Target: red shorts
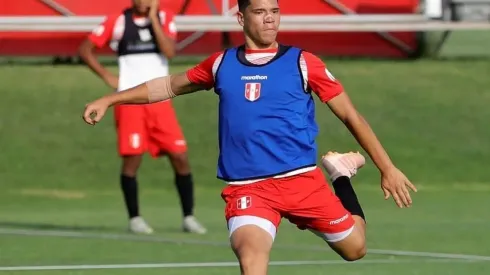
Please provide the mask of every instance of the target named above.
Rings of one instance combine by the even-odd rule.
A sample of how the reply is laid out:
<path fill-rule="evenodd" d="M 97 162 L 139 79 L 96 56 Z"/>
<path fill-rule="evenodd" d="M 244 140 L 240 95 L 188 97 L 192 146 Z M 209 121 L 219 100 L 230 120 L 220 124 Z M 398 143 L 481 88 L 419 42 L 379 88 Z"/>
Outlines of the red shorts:
<path fill-rule="evenodd" d="M 117 105 L 115 108 L 115 118 L 118 140 L 118 151 L 121 156 L 130 155 L 139 155 L 148 152 L 154 157 L 167 153 L 182 153 L 187 151 L 186 142 L 170 100 L 151 104 L 139 105 Z"/>
<path fill-rule="evenodd" d="M 282 217 L 287 219 L 301 229 L 311 229 L 322 233 L 333 234 L 347 231 L 354 226 L 354 221 L 351 215 L 343 206 L 338 198 L 331 190 L 325 178 L 321 169 L 318 168 L 312 171 L 289 177 L 263 180 L 259 182 L 245 185 L 229 185 L 222 191 L 222 197 L 226 203 L 225 215 L 227 222 L 231 217 L 244 216 L 253 216 L 265 219 L 271 222 L 278 229 Z"/>

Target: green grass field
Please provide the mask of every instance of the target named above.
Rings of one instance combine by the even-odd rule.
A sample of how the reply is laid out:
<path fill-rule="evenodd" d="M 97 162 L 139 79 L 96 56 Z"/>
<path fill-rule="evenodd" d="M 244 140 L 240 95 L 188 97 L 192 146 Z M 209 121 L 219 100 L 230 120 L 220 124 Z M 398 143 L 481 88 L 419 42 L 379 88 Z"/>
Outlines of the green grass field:
<path fill-rule="evenodd" d="M 211 231 L 205 237 L 180 233 L 181 217 L 171 169 L 167 161 L 146 158 L 140 174 L 142 213 L 157 231 L 154 237 L 140 237 L 126 234 L 127 221 L 118 182 L 119 160 L 117 156 L 112 114 L 95 127 L 85 125 L 80 117 L 85 103 L 109 91 L 89 70 L 81 66 L 3 65 L 0 69 L 0 142 L 2 148 L 0 158 L 0 274 L 70 274 L 91 275 L 158 274 L 238 274 L 238 267 L 229 265 L 236 260 L 229 248 L 220 191 L 224 184 L 215 178 L 215 165 L 217 157 L 217 97 L 211 92 L 203 92 L 176 99 L 174 103 L 189 144 L 191 160 L 197 187 L 197 215 Z M 382 275 L 437 274 L 487 274 L 490 269 L 490 172 L 488 165 L 490 153 L 489 61 L 425 61 L 329 61 L 328 66 L 342 82 L 355 103 L 371 124 L 395 162 L 419 188 L 412 209 L 397 209 L 392 201 L 384 201 L 379 186 L 379 175 L 370 161 L 354 180 L 356 189 L 367 214 L 369 256 L 357 263 L 345 264 L 318 239 L 283 221 L 273 252 L 270 274 L 290 275 L 303 273 L 316 274 Z M 318 140 L 320 153 L 333 149 L 340 151 L 361 149 L 327 107 L 317 104 L 317 118 L 321 130 Z M 84 265 L 70 270 L 7 271 L 5 267 L 58 266 L 65 268 L 71 265 Z M 191 65 L 173 65 L 173 71 L 183 71 Z M 194 263 L 208 263 L 208 268 Z"/>

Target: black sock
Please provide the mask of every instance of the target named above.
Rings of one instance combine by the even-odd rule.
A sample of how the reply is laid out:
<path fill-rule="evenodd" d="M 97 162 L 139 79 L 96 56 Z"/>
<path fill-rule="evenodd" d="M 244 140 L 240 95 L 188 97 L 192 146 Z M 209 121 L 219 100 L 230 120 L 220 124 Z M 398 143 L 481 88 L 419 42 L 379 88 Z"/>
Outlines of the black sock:
<path fill-rule="evenodd" d="M 365 216 L 356 194 L 353 188 L 349 177 L 345 176 L 341 176 L 336 179 L 332 184 L 334 189 L 337 196 L 340 200 L 346 210 L 349 211 L 352 215 L 356 215 L 362 217 L 365 221 Z"/>
<path fill-rule="evenodd" d="M 194 193 L 192 176 L 191 174 L 185 175 L 181 175 L 175 174 L 175 182 L 176 186 L 180 199 L 183 215 L 184 217 L 188 216 L 193 215 L 194 201 Z"/>
<path fill-rule="evenodd" d="M 133 218 L 139 216 L 138 192 L 138 186 L 137 181 L 135 177 L 130 177 L 123 175 L 121 175 L 120 180 L 121 189 L 122 189 L 126 206 L 128 213 L 129 218 Z"/>

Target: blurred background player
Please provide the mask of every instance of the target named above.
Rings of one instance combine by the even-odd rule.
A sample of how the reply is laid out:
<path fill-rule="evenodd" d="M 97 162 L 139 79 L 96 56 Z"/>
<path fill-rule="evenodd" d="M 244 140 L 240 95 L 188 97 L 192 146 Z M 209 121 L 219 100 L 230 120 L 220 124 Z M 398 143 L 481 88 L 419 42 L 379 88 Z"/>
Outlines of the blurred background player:
<path fill-rule="evenodd" d="M 103 79 L 106 84 L 117 91 L 121 91 L 138 85 L 154 78 L 169 75 L 168 59 L 174 57 L 176 52 L 175 40 L 177 35 L 176 27 L 173 20 L 174 14 L 167 10 L 159 8 L 159 0 L 133 0 L 133 5 L 119 14 L 107 17 L 105 21 L 92 32 L 80 47 L 80 56 L 94 73 Z M 207 231 L 196 219 L 193 215 L 194 201 L 193 181 L 187 154 L 186 142 L 170 100 L 153 104 L 141 105 L 122 105 L 115 108 L 115 122 L 117 130 L 119 154 L 122 158 L 122 169 L 120 177 L 120 183 L 129 217 L 129 230 L 135 233 L 151 234 L 153 230 L 140 215 L 138 197 L 137 171 L 142 161 L 142 157 L 145 152 L 149 152 L 155 158 L 164 155 L 168 156 L 175 173 L 175 183 L 179 195 L 184 218 L 183 223 L 183 231 L 203 234 Z M 118 54 L 119 76 L 114 75 L 100 64 L 94 52 L 94 48 L 100 48 L 108 44 Z"/>

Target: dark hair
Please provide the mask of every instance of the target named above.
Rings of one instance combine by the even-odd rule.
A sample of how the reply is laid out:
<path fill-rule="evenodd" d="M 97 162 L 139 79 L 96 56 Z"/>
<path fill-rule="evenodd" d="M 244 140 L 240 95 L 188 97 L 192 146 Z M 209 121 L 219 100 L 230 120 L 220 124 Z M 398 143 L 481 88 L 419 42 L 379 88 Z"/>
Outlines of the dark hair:
<path fill-rule="evenodd" d="M 238 0 L 238 7 L 240 12 L 243 12 L 250 4 L 250 0 Z"/>
<path fill-rule="evenodd" d="M 243 12 L 250 4 L 250 0 L 238 0 L 238 7 L 240 12 Z"/>

